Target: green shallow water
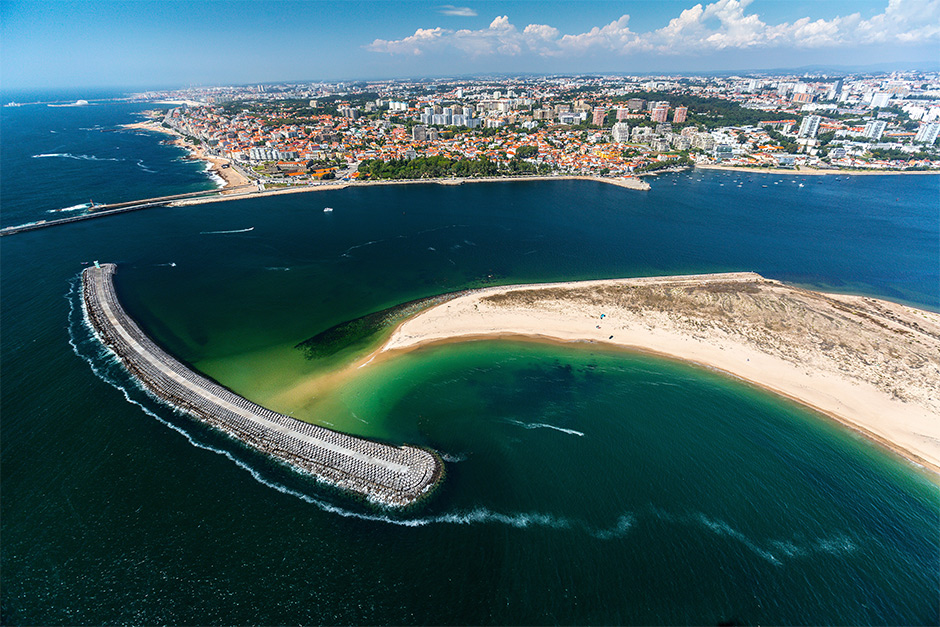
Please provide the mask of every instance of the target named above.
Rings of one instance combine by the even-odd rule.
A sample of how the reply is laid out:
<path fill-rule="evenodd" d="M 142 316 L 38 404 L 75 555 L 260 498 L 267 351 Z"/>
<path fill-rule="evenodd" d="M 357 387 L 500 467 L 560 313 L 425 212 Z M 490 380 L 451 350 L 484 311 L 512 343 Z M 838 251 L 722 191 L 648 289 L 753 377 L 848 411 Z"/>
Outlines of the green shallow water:
<path fill-rule="evenodd" d="M 3 315 L 1 615 L 5 624 L 144 623 L 251 624 L 314 623 L 476 624 L 693 623 L 875 624 L 936 623 L 940 568 L 940 496 L 935 482 L 919 469 L 799 406 L 717 373 L 650 356 L 535 343 L 481 342 L 428 347 L 365 367 L 330 393 L 297 398 L 274 408 L 361 435 L 434 447 L 447 459 L 447 479 L 438 495 L 416 511 L 395 515 L 349 499 L 161 406 L 143 394 L 99 348 L 75 314 L 75 282 L 84 261 L 118 262 L 117 288 L 130 313 L 173 354 L 254 400 L 270 405 L 315 375 L 340 368 L 368 350 L 368 342 L 326 359 L 310 360 L 294 346 L 337 324 L 410 300 L 483 284 L 752 269 L 767 276 L 912 301 L 937 309 L 936 177 L 858 177 L 869 180 L 816 183 L 768 196 L 756 174 L 732 192 L 722 173 L 660 178 L 648 195 L 588 183 L 510 184 L 356 190 L 143 212 L 3 239 Z M 874 199 L 847 222 L 835 198 Z M 210 233 L 254 227 L 243 235 Z"/>

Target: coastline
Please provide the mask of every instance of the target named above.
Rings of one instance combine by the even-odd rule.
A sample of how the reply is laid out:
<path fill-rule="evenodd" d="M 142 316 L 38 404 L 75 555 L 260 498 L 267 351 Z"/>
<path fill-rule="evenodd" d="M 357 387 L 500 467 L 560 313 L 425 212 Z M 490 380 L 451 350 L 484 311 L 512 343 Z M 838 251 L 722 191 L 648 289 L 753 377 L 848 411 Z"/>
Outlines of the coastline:
<path fill-rule="evenodd" d="M 400 324 L 381 348 L 363 360 L 363 366 L 379 355 L 387 356 L 429 345 L 484 339 L 511 338 L 560 343 L 595 343 L 604 347 L 649 353 L 717 370 L 812 408 L 929 471 L 934 482 L 940 480 L 940 321 L 940 314 L 866 297 L 826 294 L 793 287 L 749 273 L 610 280 L 484 288 L 426 310 Z"/>
<path fill-rule="evenodd" d="M 940 170 L 918 170 L 914 171 L 904 170 L 851 170 L 834 168 L 830 169 L 820 169 L 805 167 L 798 169 L 770 168 L 708 164 L 695 164 L 695 168 L 700 169 L 781 175 L 802 176 L 807 175 L 812 176 L 835 175 L 860 176 L 883 175 L 940 175 Z"/>
<path fill-rule="evenodd" d="M 185 137 L 176 131 L 162 126 L 153 120 L 122 125 L 122 128 L 132 130 L 141 130 L 160 133 L 174 137 L 174 144 L 189 151 L 191 159 L 205 162 L 209 170 L 223 182 L 219 190 L 223 194 L 229 194 L 252 187 L 252 182 L 246 177 L 232 167 L 223 168 L 223 165 L 230 165 L 230 160 L 206 155 L 203 147 L 194 145 L 187 141 Z"/>
<path fill-rule="evenodd" d="M 579 175 L 563 175 L 557 176 L 507 177 L 492 177 L 457 179 L 419 179 L 364 181 L 343 181 L 270 189 L 259 191 L 255 189 L 240 189 L 234 188 L 228 193 L 223 192 L 222 196 L 187 199 L 172 202 L 169 206 L 186 206 L 225 201 L 264 197 L 285 194 L 338 190 L 354 187 L 374 187 L 379 186 L 424 184 L 455 185 L 478 183 L 577 180 L 588 180 L 633 190 L 644 191 L 650 189 L 649 184 L 639 179 L 617 179 Z"/>

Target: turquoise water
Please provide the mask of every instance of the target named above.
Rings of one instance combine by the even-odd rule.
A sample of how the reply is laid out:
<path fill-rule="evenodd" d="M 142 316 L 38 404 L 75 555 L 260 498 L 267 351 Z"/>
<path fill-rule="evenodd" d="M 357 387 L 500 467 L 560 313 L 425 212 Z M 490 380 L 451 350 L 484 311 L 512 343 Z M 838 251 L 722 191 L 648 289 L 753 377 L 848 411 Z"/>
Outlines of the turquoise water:
<path fill-rule="evenodd" d="M 645 356 L 528 343 L 480 342 L 423 349 L 365 369 L 316 403 L 287 395 L 316 373 L 354 357 L 356 349 L 328 363 L 307 360 L 293 346 L 333 325 L 411 299 L 481 284 L 749 269 L 788 281 L 891 298 L 938 310 L 938 177 L 787 178 L 717 173 L 661 176 L 647 194 L 585 182 L 418 186 L 347 190 L 141 212 L 2 238 L 2 345 L 0 612 L 4 624 L 146 623 L 261 624 L 287 623 L 538 624 L 630 623 L 922 624 L 938 622 L 940 496 L 935 482 L 920 470 L 807 410 L 712 372 Z M 446 455 L 448 476 L 441 492 L 421 509 L 398 515 L 372 509 L 276 464 L 146 397 L 90 338 L 76 311 L 75 283 L 83 264 L 95 259 L 118 262 L 117 289 L 133 315 L 176 355 L 257 401 L 278 400 L 304 417 L 382 439 L 429 445 Z"/>

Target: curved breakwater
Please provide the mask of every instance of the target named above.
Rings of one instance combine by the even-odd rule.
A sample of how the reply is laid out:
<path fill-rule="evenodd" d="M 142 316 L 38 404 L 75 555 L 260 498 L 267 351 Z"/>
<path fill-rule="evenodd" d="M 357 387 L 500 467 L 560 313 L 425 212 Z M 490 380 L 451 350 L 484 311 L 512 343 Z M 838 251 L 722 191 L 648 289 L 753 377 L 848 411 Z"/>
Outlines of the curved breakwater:
<path fill-rule="evenodd" d="M 307 472 L 332 485 L 355 492 L 386 506 L 399 507 L 412 504 L 431 491 L 443 476 L 443 464 L 437 456 L 426 450 L 409 446 L 396 447 L 346 435 L 300 421 L 264 408 L 193 372 L 157 346 L 124 311 L 117 298 L 112 278 L 117 268 L 113 263 L 86 268 L 82 275 L 84 314 L 97 335 L 117 356 L 150 393 L 247 444 Z"/>

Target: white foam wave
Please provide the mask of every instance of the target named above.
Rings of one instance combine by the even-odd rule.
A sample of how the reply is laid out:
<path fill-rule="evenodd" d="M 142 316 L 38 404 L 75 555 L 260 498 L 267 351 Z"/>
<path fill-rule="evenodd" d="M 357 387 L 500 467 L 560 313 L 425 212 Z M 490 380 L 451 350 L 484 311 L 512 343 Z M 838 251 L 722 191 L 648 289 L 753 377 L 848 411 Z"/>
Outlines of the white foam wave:
<path fill-rule="evenodd" d="M 177 264 L 174 262 L 170 262 L 168 263 L 154 264 L 158 267 L 176 267 Z"/>
<path fill-rule="evenodd" d="M 83 203 L 81 204 L 75 205 L 68 207 L 57 209 L 48 210 L 47 213 L 70 212 L 82 210 L 89 208 L 91 205 L 88 203 Z"/>
<path fill-rule="evenodd" d="M 266 270 L 275 271 L 289 271 L 292 269 L 289 267 L 265 267 Z"/>
<path fill-rule="evenodd" d="M 636 518 L 631 514 L 624 514 L 618 518 L 617 522 L 612 528 L 594 531 L 592 535 L 597 538 L 603 540 L 610 540 L 625 537 L 636 523 Z"/>
<path fill-rule="evenodd" d="M 509 420 L 508 422 L 512 423 L 527 429 L 536 429 L 543 428 L 555 430 L 564 433 L 581 437 L 585 435 L 584 433 L 576 430 L 564 428 L 544 423 L 527 423 L 516 420 Z"/>
<path fill-rule="evenodd" d="M 255 227 L 249 227 L 249 228 L 234 230 L 211 231 L 199 232 L 203 235 L 208 234 L 226 234 L 243 233 L 253 231 Z"/>
<path fill-rule="evenodd" d="M 226 186 L 226 182 L 224 178 L 223 178 L 213 170 L 212 170 L 211 165 L 207 167 L 206 172 L 212 182 L 216 184 L 217 188 L 223 188 Z"/>
<path fill-rule="evenodd" d="M 442 458 L 445 462 L 452 463 L 457 463 L 462 462 L 467 460 L 467 455 L 462 455 L 442 454 Z"/>
<path fill-rule="evenodd" d="M 729 537 L 739 542 L 760 557 L 777 566 L 782 566 L 782 562 L 771 552 L 761 548 L 742 533 L 733 528 L 724 521 L 710 519 L 702 513 L 695 518 L 704 526 L 711 531 L 720 536 Z"/>
<path fill-rule="evenodd" d="M 139 167 L 146 172 L 151 173 L 155 173 L 155 171 L 151 169 L 148 168 L 144 165 L 142 160 L 138 160 L 137 163 L 138 167 Z"/>
<path fill-rule="evenodd" d="M 82 154 L 78 155 L 74 155 L 70 153 L 44 153 L 42 154 L 32 155 L 32 158 L 66 158 L 78 160 L 93 161 L 121 161 L 124 159 L 114 158 L 104 158 L 91 155 L 86 155 Z"/>

